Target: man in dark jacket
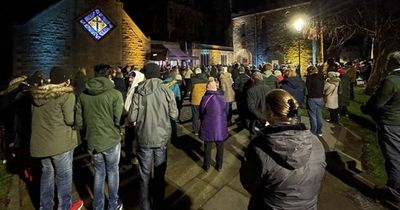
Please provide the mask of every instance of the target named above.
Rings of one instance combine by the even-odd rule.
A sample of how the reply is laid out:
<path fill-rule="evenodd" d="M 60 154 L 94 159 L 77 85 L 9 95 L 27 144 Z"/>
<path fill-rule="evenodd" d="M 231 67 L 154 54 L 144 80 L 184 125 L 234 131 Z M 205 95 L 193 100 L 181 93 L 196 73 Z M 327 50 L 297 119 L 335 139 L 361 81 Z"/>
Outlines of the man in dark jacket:
<path fill-rule="evenodd" d="M 69 76 L 64 69 L 55 66 L 50 73 L 50 79 L 52 84 L 32 88 L 33 105 L 32 106 L 32 129 L 30 151 L 32 157 L 40 158 L 42 168 L 42 172 L 40 184 L 40 209 L 53 209 L 54 201 L 54 190 L 57 189 L 58 205 L 58 209 L 70 209 L 71 204 L 72 171 L 73 153 L 74 149 L 77 145 L 77 134 L 73 127 L 74 123 L 74 115 L 75 97 L 73 88 L 69 84 Z"/>
<path fill-rule="evenodd" d="M 247 98 L 247 88 L 250 86 L 251 82 L 251 78 L 246 74 L 245 73 L 245 68 L 241 66 L 239 68 L 239 74 L 236 79 L 235 79 L 233 84 L 233 88 L 235 92 L 235 97 L 237 109 L 241 126 L 245 126 L 247 124 L 246 121 L 248 119 L 248 115 Z"/>
<path fill-rule="evenodd" d="M 265 126 L 266 122 L 265 116 L 266 102 L 265 100 L 266 96 L 271 89 L 269 86 L 263 83 L 263 75 L 257 71 L 253 73 L 253 85 L 247 92 L 247 100 L 248 108 L 251 114 L 249 127 L 250 137 L 252 138 L 256 136 L 259 130 Z"/>
<path fill-rule="evenodd" d="M 386 174 L 387 172 L 388 179 L 386 184 L 388 188 L 386 197 L 400 206 L 400 129 L 400 55 L 400 51 L 396 51 L 389 54 L 388 57 L 387 69 L 392 69 L 392 72 L 381 82 L 380 86 L 376 92 L 368 101 L 365 105 L 361 106 L 361 110 L 362 112 L 370 115 L 377 123 L 377 129 L 380 146 L 385 160 Z"/>
<path fill-rule="evenodd" d="M 114 88 L 114 83 L 106 76 L 110 75 L 112 69 L 109 65 L 102 64 L 95 66 L 96 77 L 86 82 L 86 90 L 79 96 L 76 108 L 76 123 L 77 127 L 86 129 L 86 134 L 85 139 L 87 140 L 89 152 L 92 156 L 95 169 L 94 194 L 93 209 L 104 209 L 104 183 L 106 175 L 108 179 L 108 186 L 109 196 L 108 209 L 122 209 L 122 204 L 119 199 L 118 195 L 119 183 L 119 165 L 121 145 L 120 124 L 120 119 L 123 108 L 123 101 L 122 94 Z"/>
<path fill-rule="evenodd" d="M 322 130 L 323 122 L 322 111 L 324 104 L 323 98 L 324 82 L 325 82 L 322 73 L 318 71 L 318 69 L 314 66 L 310 66 L 306 69 L 308 74 L 306 80 L 307 102 L 307 109 L 310 120 L 310 130 L 314 135 L 322 136 Z"/>
<path fill-rule="evenodd" d="M 166 171 L 167 161 L 167 144 L 171 137 L 171 125 L 170 120 L 176 120 L 178 115 L 177 107 L 174 94 L 168 87 L 164 85 L 160 78 L 160 67 L 155 63 L 147 63 L 142 70 L 147 80 L 140 83 L 134 94 L 132 103 L 128 117 L 130 122 L 136 126 L 138 145 L 139 175 L 139 185 L 140 195 L 139 204 L 141 210 L 160 209 L 163 205 L 165 183 L 164 176 Z M 151 181 L 153 165 L 154 167 L 154 174 L 153 181 Z M 149 186 L 152 182 L 152 187 Z"/>

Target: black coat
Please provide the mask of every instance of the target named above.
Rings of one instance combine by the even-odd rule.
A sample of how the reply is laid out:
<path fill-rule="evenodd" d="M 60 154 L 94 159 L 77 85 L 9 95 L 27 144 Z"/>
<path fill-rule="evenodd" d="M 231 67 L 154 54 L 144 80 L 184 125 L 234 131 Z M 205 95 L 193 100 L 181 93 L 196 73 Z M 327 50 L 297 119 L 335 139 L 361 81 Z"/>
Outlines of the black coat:
<path fill-rule="evenodd" d="M 247 100 L 248 108 L 250 112 L 252 115 L 252 119 L 258 120 L 261 124 L 265 124 L 266 119 L 265 118 L 266 100 L 266 96 L 271 90 L 271 88 L 263 83 L 263 81 L 256 81 L 252 87 L 247 91 Z"/>
<path fill-rule="evenodd" d="M 290 77 L 286 78 L 280 82 L 281 86 L 281 88 L 285 90 L 291 94 L 297 101 L 300 107 L 302 104 L 304 99 L 305 91 L 305 85 L 302 79 L 301 78 L 296 76 L 297 77 Z"/>

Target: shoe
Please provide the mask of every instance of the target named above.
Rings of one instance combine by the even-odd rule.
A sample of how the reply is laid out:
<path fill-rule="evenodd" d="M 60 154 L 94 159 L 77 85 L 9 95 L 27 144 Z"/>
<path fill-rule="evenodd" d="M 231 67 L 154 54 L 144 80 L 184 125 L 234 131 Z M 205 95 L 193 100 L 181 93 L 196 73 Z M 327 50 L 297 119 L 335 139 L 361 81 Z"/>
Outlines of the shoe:
<path fill-rule="evenodd" d="M 83 200 L 80 199 L 76 201 L 70 206 L 70 210 L 79 210 L 83 207 L 84 203 Z"/>
<path fill-rule="evenodd" d="M 202 167 L 207 173 L 209 170 L 209 166 L 207 166 L 203 165 Z"/>
<path fill-rule="evenodd" d="M 132 159 L 131 163 L 134 165 L 138 165 L 139 163 L 138 159 L 136 157 Z"/>
<path fill-rule="evenodd" d="M 117 205 L 116 210 L 122 210 L 123 208 L 123 204 L 121 202 Z"/>
<path fill-rule="evenodd" d="M 326 122 L 331 122 L 331 120 L 329 119 L 327 119 Z"/>
<path fill-rule="evenodd" d="M 216 165 L 215 167 L 218 172 L 222 169 L 222 166 Z"/>
<path fill-rule="evenodd" d="M 200 134 L 198 133 L 194 133 L 195 136 L 198 136 Z"/>
<path fill-rule="evenodd" d="M 319 133 L 318 136 L 321 137 L 324 135 L 321 133 Z"/>

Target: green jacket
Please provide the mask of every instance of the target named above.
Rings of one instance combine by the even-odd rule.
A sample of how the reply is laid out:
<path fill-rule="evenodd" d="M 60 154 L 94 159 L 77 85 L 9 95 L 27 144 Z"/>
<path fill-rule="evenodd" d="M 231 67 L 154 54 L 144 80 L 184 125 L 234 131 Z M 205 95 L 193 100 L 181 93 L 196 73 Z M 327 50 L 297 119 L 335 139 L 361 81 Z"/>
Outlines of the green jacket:
<path fill-rule="evenodd" d="M 86 90 L 79 96 L 76 108 L 76 124 L 78 127 L 86 129 L 86 134 L 85 138 L 88 143 L 88 147 L 89 151 L 95 153 L 102 152 L 116 145 L 121 141 L 120 128 L 120 120 L 123 108 L 123 100 L 122 95 L 118 90 L 114 89 L 114 83 L 110 80 L 104 77 L 96 77 L 89 80 L 86 84 Z"/>
<path fill-rule="evenodd" d="M 369 114 L 375 120 L 380 123 L 387 125 L 400 125 L 400 69 L 393 71 L 391 75 L 387 76 L 381 83 L 380 86 L 376 92 L 361 109 L 365 114 Z"/>
<path fill-rule="evenodd" d="M 73 128 L 74 122 L 74 115 L 75 97 L 73 88 L 62 85 L 55 85 L 51 84 L 32 89 L 31 91 L 33 99 L 32 112 L 32 129 L 30 149 L 31 155 L 33 157 L 47 157 L 57 155 L 74 149 L 77 145 L 77 136 L 76 132 Z"/>

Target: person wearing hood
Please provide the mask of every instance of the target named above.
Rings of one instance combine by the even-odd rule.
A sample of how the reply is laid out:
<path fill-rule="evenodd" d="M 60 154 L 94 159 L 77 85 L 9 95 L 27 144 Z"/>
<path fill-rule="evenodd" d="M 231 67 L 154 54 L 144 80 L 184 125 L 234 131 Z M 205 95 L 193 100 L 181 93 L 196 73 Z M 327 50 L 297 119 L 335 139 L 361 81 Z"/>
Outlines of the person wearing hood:
<path fill-rule="evenodd" d="M 118 197 L 119 181 L 119 166 L 121 146 L 120 121 L 123 109 L 123 98 L 121 92 L 115 89 L 115 85 L 109 77 L 112 70 L 111 66 L 104 64 L 99 64 L 94 67 L 95 77 L 87 81 L 86 85 L 86 89 L 79 97 L 76 106 L 76 113 L 75 117 L 77 127 L 85 129 L 86 131 L 85 139 L 88 145 L 88 151 L 91 155 L 95 169 L 95 174 L 93 192 L 94 196 L 93 205 L 93 209 L 104 209 L 104 189 L 105 179 L 107 175 L 109 200 L 107 209 L 122 209 L 122 204 Z"/>
<path fill-rule="evenodd" d="M 178 104 L 180 104 L 181 98 L 181 93 L 179 85 L 177 80 L 173 79 L 172 75 L 169 73 L 165 73 L 164 76 L 163 84 L 171 90 L 174 94 L 175 100 L 177 104 L 178 112 L 178 113 L 180 112 L 180 108 Z M 176 122 L 175 120 L 171 120 L 172 132 L 172 137 L 171 135 L 172 141 L 177 140 L 177 127 Z M 178 120 L 179 118 L 179 113 L 178 115 Z"/>
<path fill-rule="evenodd" d="M 251 195 L 248 207 L 249 210 L 268 209 L 317 209 L 318 194 L 324 174 L 326 165 L 324 147 L 317 137 L 309 131 L 303 123 L 297 123 L 296 117 L 298 105 L 296 99 L 285 90 L 275 89 L 268 93 L 266 97 L 267 106 L 266 107 L 265 116 L 270 125 L 262 130 L 262 134 L 253 139 L 250 143 L 245 153 L 245 161 L 243 161 L 240 170 L 240 179 L 243 186 Z"/>
<path fill-rule="evenodd" d="M 134 94 L 132 104 L 128 116 L 129 121 L 136 126 L 137 133 L 138 147 L 139 173 L 139 204 L 141 210 L 159 209 L 163 207 L 165 184 L 165 175 L 167 164 L 167 145 L 171 137 L 171 120 L 176 120 L 178 115 L 177 107 L 174 94 L 163 82 L 160 78 L 160 67 L 155 63 L 146 63 L 142 70 L 145 76 L 146 80 L 140 83 Z M 154 166 L 154 176 L 152 170 Z"/>
<path fill-rule="evenodd" d="M 388 55 L 387 60 L 386 69 L 390 71 L 389 75 L 382 80 L 379 87 L 366 103 L 361 106 L 361 111 L 364 113 L 369 115 L 376 121 L 377 125 L 378 140 L 385 160 L 385 166 L 387 177 L 386 188 L 383 188 L 383 193 L 379 192 L 380 195 L 394 203 L 398 206 L 400 206 L 400 91 L 400 51 L 394 51 Z"/>
<path fill-rule="evenodd" d="M 65 70 L 60 67 L 53 67 L 50 72 L 50 80 L 51 84 L 31 88 L 33 101 L 32 108 L 32 122 L 31 126 L 32 130 L 31 137 L 30 150 L 31 156 L 40 159 L 42 167 L 42 173 L 40 183 L 40 209 L 54 209 L 54 196 L 55 188 L 57 191 L 58 205 L 58 209 L 69 210 L 71 207 L 72 195 L 71 197 L 73 171 L 72 167 L 74 150 L 77 146 L 77 133 L 74 128 L 74 118 L 75 96 L 73 87 L 70 84 L 70 77 Z"/>
<path fill-rule="evenodd" d="M 269 87 L 273 89 L 278 88 L 279 88 L 279 84 L 276 77 L 275 76 L 272 71 L 272 64 L 270 63 L 265 63 L 262 68 L 263 80 L 265 84 L 269 86 Z"/>
<path fill-rule="evenodd" d="M 220 87 L 223 92 L 225 99 L 226 103 L 226 107 L 225 112 L 226 110 L 226 116 L 228 125 L 232 125 L 233 124 L 231 120 L 232 120 L 232 104 L 235 100 L 235 93 L 233 89 L 233 81 L 231 73 L 230 74 L 227 70 L 227 67 L 222 67 L 222 69 L 220 75 L 219 74 Z"/>

